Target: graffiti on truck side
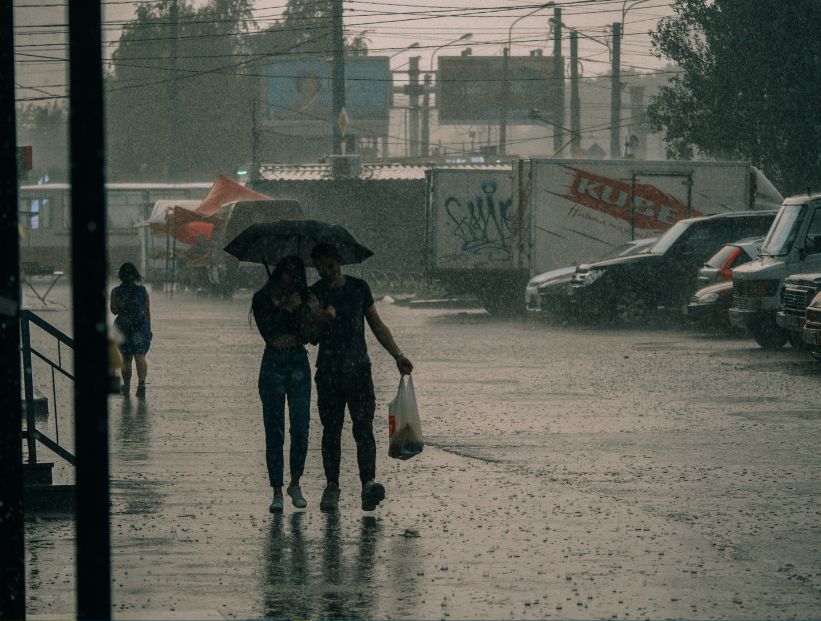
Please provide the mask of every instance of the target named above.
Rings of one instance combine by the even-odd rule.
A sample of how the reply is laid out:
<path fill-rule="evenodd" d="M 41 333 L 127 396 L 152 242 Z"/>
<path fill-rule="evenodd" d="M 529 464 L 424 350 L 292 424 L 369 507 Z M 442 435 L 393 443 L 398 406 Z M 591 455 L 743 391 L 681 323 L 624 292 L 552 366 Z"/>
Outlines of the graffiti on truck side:
<path fill-rule="evenodd" d="M 444 201 L 445 212 L 454 225 L 453 234 L 461 243 L 461 251 L 476 254 L 501 251 L 509 254 L 511 247 L 511 213 L 512 198 L 501 200 L 496 197 L 497 185 L 496 181 L 486 181 L 481 184 L 481 193 L 464 201 L 454 195 L 449 197 Z"/>

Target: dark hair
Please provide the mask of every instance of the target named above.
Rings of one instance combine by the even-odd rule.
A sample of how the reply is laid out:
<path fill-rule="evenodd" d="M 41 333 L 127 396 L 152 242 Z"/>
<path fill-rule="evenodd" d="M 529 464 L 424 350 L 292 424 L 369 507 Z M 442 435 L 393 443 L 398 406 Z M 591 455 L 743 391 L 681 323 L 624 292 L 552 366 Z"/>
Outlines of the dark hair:
<path fill-rule="evenodd" d="M 294 270 L 296 273 L 296 289 L 301 290 L 307 287 L 307 278 L 304 263 L 301 258 L 295 255 L 291 255 L 283 258 L 276 264 L 270 276 L 268 283 L 270 285 L 278 285 L 282 274 L 287 270 Z"/>
<path fill-rule="evenodd" d="M 118 277 L 122 284 L 131 285 L 136 284 L 142 281 L 142 277 L 133 263 L 129 262 L 125 262 L 120 267 L 118 271 Z"/>
<path fill-rule="evenodd" d="M 311 257 L 313 261 L 320 258 L 330 258 L 340 260 L 341 258 L 338 250 L 334 245 L 326 243 L 319 243 L 311 250 Z"/>
<path fill-rule="evenodd" d="M 290 255 L 283 258 L 278 262 L 269 276 L 265 284 L 257 293 L 272 288 L 278 287 L 281 276 L 288 269 L 294 269 L 296 272 L 296 290 L 300 292 L 303 296 L 303 303 L 307 302 L 307 277 L 304 263 L 301 258 L 295 255 Z M 253 300 L 252 305 L 249 310 L 248 317 L 249 328 L 252 324 L 253 312 Z"/>

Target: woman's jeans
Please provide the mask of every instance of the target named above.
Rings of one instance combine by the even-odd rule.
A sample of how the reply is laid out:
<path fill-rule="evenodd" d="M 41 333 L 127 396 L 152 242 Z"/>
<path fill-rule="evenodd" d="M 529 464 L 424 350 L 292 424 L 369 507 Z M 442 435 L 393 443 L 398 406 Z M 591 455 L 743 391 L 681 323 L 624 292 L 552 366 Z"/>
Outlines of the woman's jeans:
<path fill-rule="evenodd" d="M 311 377 L 307 353 L 304 348 L 282 349 L 266 347 L 261 364 L 258 386 L 263 408 L 263 417 L 266 440 L 266 459 L 270 484 L 278 487 L 283 485 L 283 457 L 285 414 L 285 400 L 287 395 L 289 410 L 290 432 L 290 473 L 293 480 L 302 476 L 307 452 L 310 415 Z"/>

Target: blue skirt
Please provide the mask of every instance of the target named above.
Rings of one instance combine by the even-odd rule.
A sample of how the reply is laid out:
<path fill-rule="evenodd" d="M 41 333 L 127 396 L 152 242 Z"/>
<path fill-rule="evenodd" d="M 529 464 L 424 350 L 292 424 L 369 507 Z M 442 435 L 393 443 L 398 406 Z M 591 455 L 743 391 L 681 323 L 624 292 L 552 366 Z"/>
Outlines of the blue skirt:
<path fill-rule="evenodd" d="M 123 336 L 123 342 L 118 345 L 122 354 L 130 356 L 137 355 L 145 355 L 149 350 L 153 335 L 149 324 L 145 322 L 142 326 L 135 328 L 126 328 L 115 318 L 115 324 L 121 332 Z"/>

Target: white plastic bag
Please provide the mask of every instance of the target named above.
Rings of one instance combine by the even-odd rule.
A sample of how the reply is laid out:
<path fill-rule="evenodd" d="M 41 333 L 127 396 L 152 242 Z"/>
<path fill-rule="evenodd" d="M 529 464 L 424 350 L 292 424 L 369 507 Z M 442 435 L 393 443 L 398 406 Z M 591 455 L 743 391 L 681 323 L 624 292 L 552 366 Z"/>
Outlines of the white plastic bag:
<path fill-rule="evenodd" d="M 406 460 L 422 452 L 424 445 L 412 377 L 408 375 L 405 382 L 405 376 L 401 377 L 397 395 L 389 404 L 389 457 Z"/>

